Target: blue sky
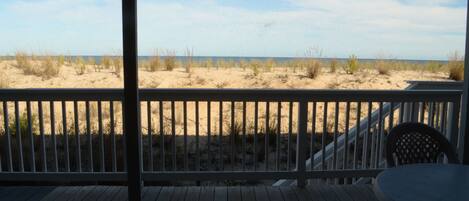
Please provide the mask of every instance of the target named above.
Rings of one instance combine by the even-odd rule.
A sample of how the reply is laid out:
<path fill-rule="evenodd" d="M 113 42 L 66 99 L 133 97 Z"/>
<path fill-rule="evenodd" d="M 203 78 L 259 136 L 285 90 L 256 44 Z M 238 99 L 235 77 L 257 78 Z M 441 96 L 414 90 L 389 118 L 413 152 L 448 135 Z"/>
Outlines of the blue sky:
<path fill-rule="evenodd" d="M 278 0 L 139 0 L 139 55 L 150 55 L 158 49 L 172 49 L 182 56 L 186 48 L 194 49 L 195 56 L 264 56 L 268 57 L 291 56 L 304 56 L 306 48 L 320 49 L 322 53 L 314 56 L 331 57 L 346 57 L 351 54 L 355 54 L 362 58 L 436 59 L 446 59 L 448 54 L 453 51 L 463 52 L 464 46 L 466 4 L 465 0 Z M 121 18 L 120 0 L 1 0 L 0 5 L 0 23 L 2 27 L 0 34 L 0 55 L 13 54 L 18 50 L 43 54 L 99 55 L 107 54 L 120 55 L 122 51 Z"/>

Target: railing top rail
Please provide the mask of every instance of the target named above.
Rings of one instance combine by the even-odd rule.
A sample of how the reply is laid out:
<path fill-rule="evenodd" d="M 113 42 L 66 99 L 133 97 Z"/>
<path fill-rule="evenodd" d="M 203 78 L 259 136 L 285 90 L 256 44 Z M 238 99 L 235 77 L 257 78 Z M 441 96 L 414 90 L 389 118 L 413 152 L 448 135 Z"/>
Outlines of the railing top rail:
<path fill-rule="evenodd" d="M 360 102 L 376 101 L 391 102 L 431 101 L 455 101 L 459 99 L 462 93 L 461 90 L 360 90 L 324 90 L 320 89 L 316 90 L 306 89 L 140 89 L 140 96 L 141 100 L 181 101 L 301 101 L 334 102 L 338 101 L 343 102 L 347 101 Z M 34 101 L 38 100 L 45 101 L 98 101 L 96 100 L 108 101 L 112 100 L 119 101 L 123 99 L 123 89 L 100 89 L 95 88 L 91 89 L 0 89 L 0 101 Z"/>

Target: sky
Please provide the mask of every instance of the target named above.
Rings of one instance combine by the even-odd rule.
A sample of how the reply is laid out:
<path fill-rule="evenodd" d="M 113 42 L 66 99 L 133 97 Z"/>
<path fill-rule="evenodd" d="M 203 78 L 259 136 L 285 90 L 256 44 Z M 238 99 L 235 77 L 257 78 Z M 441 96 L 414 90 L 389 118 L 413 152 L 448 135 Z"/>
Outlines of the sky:
<path fill-rule="evenodd" d="M 466 12 L 466 0 L 460 0 L 224 0 L 138 0 L 138 25 L 139 55 L 152 55 L 157 51 L 174 50 L 179 55 L 184 55 L 185 50 L 192 49 L 195 56 L 250 56 L 273 57 L 303 57 L 307 49 L 313 49 L 312 57 L 347 57 L 353 53 L 360 58 L 419 59 L 446 59 L 452 51 L 464 52 Z M 0 55 L 12 55 L 18 51 L 33 52 L 37 54 L 99 55 L 122 55 L 121 0 L 0 0 Z"/>

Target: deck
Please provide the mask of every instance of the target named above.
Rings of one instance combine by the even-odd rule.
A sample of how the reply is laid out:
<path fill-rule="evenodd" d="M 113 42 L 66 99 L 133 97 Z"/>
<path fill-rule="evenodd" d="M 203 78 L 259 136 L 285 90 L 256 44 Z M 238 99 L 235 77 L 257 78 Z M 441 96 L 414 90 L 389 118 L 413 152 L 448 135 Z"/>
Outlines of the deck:
<path fill-rule="evenodd" d="M 164 201 L 174 201 L 178 200 L 183 201 L 232 201 L 307 201 L 373 201 L 377 200 L 372 190 L 370 185 L 343 185 L 339 186 L 329 185 L 313 185 L 302 189 L 295 187 L 272 187 L 268 186 L 244 187 L 202 187 L 198 186 L 182 187 L 164 186 L 166 187 L 145 187 L 143 190 L 143 200 L 148 201 L 153 200 Z M 47 201 L 51 200 L 56 201 L 89 201 L 108 200 L 123 201 L 127 200 L 127 191 L 126 187 L 120 186 L 70 186 L 54 187 L 40 186 L 32 187 L 20 186 L 16 187 L 12 186 L 0 187 L 0 200 L 5 201 L 31 201 L 38 200 Z"/>

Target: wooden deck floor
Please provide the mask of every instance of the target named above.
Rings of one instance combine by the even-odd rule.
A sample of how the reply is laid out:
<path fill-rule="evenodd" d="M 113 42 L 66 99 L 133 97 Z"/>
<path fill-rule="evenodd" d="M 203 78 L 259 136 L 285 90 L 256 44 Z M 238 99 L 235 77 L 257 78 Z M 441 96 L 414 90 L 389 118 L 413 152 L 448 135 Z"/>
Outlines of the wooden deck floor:
<path fill-rule="evenodd" d="M 247 201 L 347 201 L 376 201 L 376 199 L 370 185 L 364 185 L 328 186 L 313 185 L 302 189 L 295 187 L 219 187 L 145 187 L 143 190 L 143 200 L 148 201 Z M 127 192 L 126 187 L 116 186 L 95 186 L 39 187 L 10 187 L 0 187 L 0 200 L 5 201 L 33 201 L 37 200 L 48 201 L 87 201 L 108 200 L 123 201 L 127 200 Z"/>

